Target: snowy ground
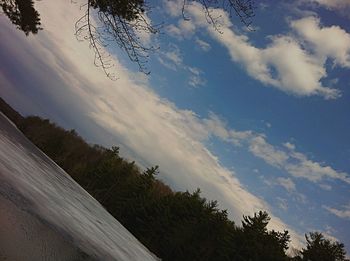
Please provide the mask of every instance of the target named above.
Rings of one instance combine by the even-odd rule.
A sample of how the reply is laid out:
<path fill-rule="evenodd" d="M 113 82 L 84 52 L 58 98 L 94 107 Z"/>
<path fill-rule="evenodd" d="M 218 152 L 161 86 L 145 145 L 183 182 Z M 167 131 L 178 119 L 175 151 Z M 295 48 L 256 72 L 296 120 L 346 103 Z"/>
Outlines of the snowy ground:
<path fill-rule="evenodd" d="M 74 181 L 59 167 L 24 137 L 6 117 L 0 113 L 0 260 L 34 260 L 128 260 L 137 261 L 158 260 L 141 243 L 116 220 L 93 198 Z"/>

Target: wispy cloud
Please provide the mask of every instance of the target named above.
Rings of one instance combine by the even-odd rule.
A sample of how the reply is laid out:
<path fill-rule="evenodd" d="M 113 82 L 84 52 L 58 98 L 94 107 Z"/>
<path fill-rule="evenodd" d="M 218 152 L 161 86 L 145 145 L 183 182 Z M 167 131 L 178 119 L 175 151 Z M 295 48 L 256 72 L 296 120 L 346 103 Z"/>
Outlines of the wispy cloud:
<path fill-rule="evenodd" d="M 170 44 L 167 49 L 167 50 L 159 52 L 158 57 L 158 61 L 163 65 L 169 69 L 176 71 L 180 68 L 180 69 L 184 67 L 183 61 L 183 57 L 181 52 L 177 45 L 173 44 Z"/>
<path fill-rule="evenodd" d="M 188 84 L 193 87 L 195 87 L 202 86 L 206 84 L 206 80 L 203 77 L 203 72 L 199 69 L 195 67 L 192 67 L 188 66 L 187 68 L 190 73 L 190 76 Z"/>
<path fill-rule="evenodd" d="M 291 149 L 285 150 L 281 148 L 277 148 L 267 142 L 265 138 L 261 136 L 257 136 L 250 141 L 250 151 L 256 156 L 262 159 L 267 163 L 273 166 L 284 170 L 288 173 L 295 178 L 302 178 L 307 180 L 311 182 L 321 184 L 321 181 L 334 179 L 342 181 L 350 184 L 350 178 L 348 174 L 344 172 L 337 171 L 331 167 L 318 162 L 313 161 L 307 158 L 307 156 L 301 153 Z M 324 183 L 322 186 L 324 187 Z"/>
<path fill-rule="evenodd" d="M 279 197 L 276 198 L 277 202 L 277 206 L 281 209 L 285 211 L 289 210 L 288 209 L 288 204 L 286 199 Z"/>
<path fill-rule="evenodd" d="M 256 136 L 249 140 L 250 145 L 249 146 L 249 150 L 256 156 L 263 159 L 264 161 L 273 166 L 278 167 L 283 167 L 287 160 L 288 160 L 288 156 L 286 152 L 275 148 L 275 147 L 267 142 L 263 136 Z"/>
<path fill-rule="evenodd" d="M 304 204 L 308 203 L 307 197 L 302 193 L 297 190 L 295 182 L 290 178 L 280 177 L 270 179 L 263 177 L 265 176 L 260 176 L 260 177 L 265 184 L 270 187 L 277 186 L 283 187 L 288 193 L 288 195 L 289 199 L 293 199 L 295 201 L 299 204 Z"/>
<path fill-rule="evenodd" d="M 204 74 L 199 68 L 191 66 L 186 65 L 183 60 L 183 56 L 179 48 L 176 44 L 169 44 L 167 50 L 163 51 L 158 54 L 158 61 L 164 66 L 169 69 L 174 71 L 178 71 L 182 70 L 188 73 L 189 74 L 189 78 L 188 83 L 190 86 L 195 87 L 202 86 L 206 84 L 206 81 L 204 77 Z"/>
<path fill-rule="evenodd" d="M 196 37 L 195 41 L 200 48 L 204 51 L 207 52 L 211 49 L 211 45 L 203 40 L 202 40 L 197 37 Z"/>
<path fill-rule="evenodd" d="M 288 142 L 284 143 L 280 146 L 273 145 L 268 142 L 265 134 L 257 133 L 251 130 L 241 131 L 234 130 L 227 127 L 225 122 L 213 113 L 211 113 L 205 123 L 211 135 L 215 135 L 225 141 L 233 144 L 239 146 L 245 145 L 252 154 L 263 160 L 268 164 L 284 171 L 289 174 L 294 178 L 301 178 L 320 185 L 324 189 L 330 188 L 328 184 L 323 183 L 328 180 L 338 180 L 350 184 L 350 178 L 349 174 L 341 171 L 338 171 L 322 163 L 310 160 L 306 155 L 296 150 L 296 146 L 293 144 Z M 284 185 L 288 186 L 285 182 Z"/>
<path fill-rule="evenodd" d="M 294 192 L 296 190 L 296 186 L 294 182 L 289 178 L 278 177 L 277 179 L 277 183 L 281 186 L 285 188 L 288 192 Z"/>
<path fill-rule="evenodd" d="M 323 189 L 327 191 L 328 191 L 332 190 L 332 186 L 328 184 L 320 184 L 319 186 Z"/>
<path fill-rule="evenodd" d="M 295 145 L 289 142 L 287 142 L 283 144 L 285 147 L 291 150 L 295 150 L 296 146 L 295 148 Z"/>
<path fill-rule="evenodd" d="M 346 205 L 344 205 L 341 209 L 333 208 L 335 207 L 323 206 L 323 207 L 331 213 L 335 215 L 340 218 L 346 219 L 350 219 L 350 203 Z"/>
<path fill-rule="evenodd" d="M 177 25 L 171 24 L 166 27 L 166 31 L 168 34 L 169 35 L 178 39 L 178 40 L 182 40 L 186 38 L 189 38 L 194 35 L 195 31 L 195 26 L 191 21 L 185 20 L 179 20 Z"/>

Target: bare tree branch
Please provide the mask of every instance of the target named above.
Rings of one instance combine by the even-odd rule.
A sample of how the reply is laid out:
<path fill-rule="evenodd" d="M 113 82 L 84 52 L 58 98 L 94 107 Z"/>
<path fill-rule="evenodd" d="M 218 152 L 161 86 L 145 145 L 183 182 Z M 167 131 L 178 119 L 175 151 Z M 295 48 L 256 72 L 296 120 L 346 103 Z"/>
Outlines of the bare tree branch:
<path fill-rule="evenodd" d="M 153 26 L 149 23 L 144 11 L 137 12 L 125 18 L 125 13 L 119 13 L 112 9 L 97 6 L 96 11 L 95 10 L 96 1 L 92 0 L 88 0 L 87 4 L 82 6 L 82 8 L 87 8 L 85 14 L 76 22 L 75 27 L 76 36 L 80 40 L 85 40 L 89 41 L 90 47 L 95 53 L 95 65 L 102 68 L 106 75 L 113 80 L 117 79 L 116 75 L 110 72 L 110 68 L 114 66 L 111 57 L 106 49 L 109 45 L 110 42 L 116 43 L 126 54 L 130 60 L 138 65 L 140 71 L 146 74 L 150 73 L 146 66 L 150 52 L 158 49 L 151 45 L 149 46 L 143 42 L 140 35 L 144 33 L 152 35 L 158 33 L 160 26 Z M 96 20 L 98 25 L 93 25 Z"/>
<path fill-rule="evenodd" d="M 111 42 L 116 43 L 126 54 L 130 60 L 138 65 L 140 71 L 146 74 L 150 73 L 146 66 L 150 53 L 157 49 L 152 45 L 143 41 L 141 34 L 153 35 L 159 33 L 160 29 L 160 25 L 151 25 L 146 15 L 146 3 L 142 0 L 88 0 L 87 4 L 80 6 L 87 9 L 84 14 L 75 24 L 76 37 L 80 40 L 87 40 L 95 54 L 94 62 L 96 66 L 101 67 L 107 76 L 114 80 L 118 78 L 114 74 L 110 73 L 110 69 L 114 66 L 113 61 L 107 49 Z M 227 11 L 230 15 L 235 14 L 239 17 L 242 23 L 249 28 L 254 13 L 253 0 L 183 0 L 182 15 L 184 20 L 189 20 L 185 13 L 187 5 L 191 2 L 197 2 L 202 5 L 207 20 L 216 30 L 220 32 L 220 25 L 219 21 L 220 17 L 215 17 L 213 10 L 216 8 L 222 8 Z"/>

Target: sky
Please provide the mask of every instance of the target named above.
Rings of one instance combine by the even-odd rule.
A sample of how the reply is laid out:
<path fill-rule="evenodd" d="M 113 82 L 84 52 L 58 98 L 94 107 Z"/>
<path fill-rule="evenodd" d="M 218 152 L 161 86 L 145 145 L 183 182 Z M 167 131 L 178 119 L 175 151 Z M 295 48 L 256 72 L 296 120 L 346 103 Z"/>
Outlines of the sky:
<path fill-rule="evenodd" d="M 243 215 L 250 215 L 259 210 L 267 210 L 271 216 L 270 228 L 279 230 L 288 229 L 292 237 L 292 246 L 300 248 L 304 241 L 304 233 L 319 230 L 330 238 L 339 240 L 350 248 L 350 219 L 350 88 L 350 1 L 343 0 L 258 1 L 250 30 L 235 15 L 229 16 L 222 8 L 211 11 L 219 20 L 219 31 L 208 23 L 201 5 L 194 2 L 185 7 L 186 21 L 181 14 L 182 1 L 157 0 L 148 2 L 151 9 L 147 16 L 152 24 L 162 23 L 161 34 L 156 36 L 140 35 L 145 44 L 160 47 L 150 55 L 147 67 L 152 73 L 146 76 L 112 43 L 107 47 L 114 65 L 110 70 L 119 78 L 115 81 L 110 80 L 99 67 L 94 66 L 94 55 L 87 42 L 77 40 L 74 34 L 74 23 L 83 15 L 84 5 L 67 0 L 35 2 L 35 8 L 39 11 L 43 30 L 36 35 L 27 36 L 12 25 L 6 16 L 0 15 L 0 83 L 0 95 L 23 115 L 35 114 L 52 120 L 65 128 L 77 130 L 88 142 L 101 144 L 108 147 L 119 145 L 123 156 L 135 161 L 143 168 L 160 165 L 159 178 L 176 190 L 192 191 L 199 187 L 206 198 L 218 201 L 221 208 L 228 209 L 229 216 L 239 225 Z"/>

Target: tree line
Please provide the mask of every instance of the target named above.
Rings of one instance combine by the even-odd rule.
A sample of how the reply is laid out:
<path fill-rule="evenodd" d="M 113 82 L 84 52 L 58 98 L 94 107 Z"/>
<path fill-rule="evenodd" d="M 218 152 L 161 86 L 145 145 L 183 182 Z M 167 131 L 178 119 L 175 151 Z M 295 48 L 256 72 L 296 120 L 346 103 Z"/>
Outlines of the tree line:
<path fill-rule="evenodd" d="M 124 159 L 120 156 L 118 147 L 105 148 L 101 146 L 88 144 L 73 130 L 65 130 L 46 119 L 34 116 L 22 117 L 0 98 L 0 110 L 11 119 L 25 135 L 29 139 L 60 166 L 75 180 L 96 199 L 141 242 L 151 251 L 163 260 L 213 260 L 218 261 L 222 260 L 255 261 L 261 260 L 318 261 L 340 261 L 347 260 L 344 244 L 338 242 L 334 242 L 324 237 L 323 233 L 313 232 L 306 234 L 306 247 L 298 251 L 294 251 L 294 256 L 287 256 L 290 240 L 290 236 L 287 230 L 282 232 L 267 229 L 270 218 L 267 212 L 261 211 L 251 216 L 244 216 L 239 226 L 228 218 L 228 211 L 219 209 L 217 201 L 209 201 L 201 196 L 200 188 L 193 192 L 176 192 L 157 178 L 159 167 L 155 166 L 142 171 L 135 163 Z"/>

